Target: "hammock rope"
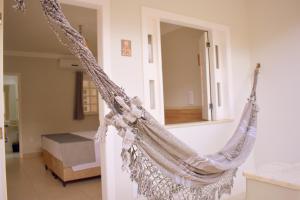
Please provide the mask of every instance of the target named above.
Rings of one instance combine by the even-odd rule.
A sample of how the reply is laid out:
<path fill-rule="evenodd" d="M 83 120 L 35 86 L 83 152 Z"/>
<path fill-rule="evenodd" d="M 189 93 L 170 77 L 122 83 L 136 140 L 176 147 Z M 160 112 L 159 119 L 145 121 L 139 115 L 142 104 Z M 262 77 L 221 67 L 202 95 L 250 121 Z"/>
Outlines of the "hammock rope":
<path fill-rule="evenodd" d="M 123 160 L 123 169 L 129 172 L 132 180 L 136 182 L 138 186 L 138 193 L 145 196 L 150 200 L 214 200 L 217 194 L 219 199 L 224 193 L 230 193 L 233 186 L 233 179 L 239 166 L 247 159 L 253 147 L 256 136 L 257 110 L 256 101 L 256 89 L 259 67 L 255 68 L 254 81 L 250 97 L 246 104 L 238 127 L 233 135 L 222 149 L 214 154 L 210 155 L 202 156 L 193 150 L 174 136 L 158 122 L 142 107 L 142 103 L 137 97 L 131 98 L 127 96 L 123 89 L 114 83 L 97 63 L 95 58 L 87 46 L 85 40 L 76 29 L 74 29 L 64 15 L 60 5 L 57 0 L 40 0 L 43 11 L 49 24 L 61 43 L 69 49 L 71 53 L 81 61 L 81 65 L 90 76 L 94 82 L 101 96 L 111 110 L 105 117 L 99 128 L 98 137 L 101 138 L 105 137 L 108 126 L 113 126 L 118 130 L 118 134 L 123 138 L 123 147 L 121 155 Z M 24 11 L 25 7 L 24 0 L 15 0 L 17 4 L 14 8 Z"/>

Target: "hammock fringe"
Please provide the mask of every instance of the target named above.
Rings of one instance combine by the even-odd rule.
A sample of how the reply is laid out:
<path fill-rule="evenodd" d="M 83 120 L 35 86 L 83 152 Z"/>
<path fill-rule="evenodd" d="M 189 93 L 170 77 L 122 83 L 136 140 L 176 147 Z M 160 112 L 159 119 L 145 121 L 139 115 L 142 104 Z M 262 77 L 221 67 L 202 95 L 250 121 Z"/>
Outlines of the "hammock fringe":
<path fill-rule="evenodd" d="M 215 183 L 207 186 L 201 187 L 196 187 L 186 184 L 184 180 L 182 180 L 182 183 L 176 183 L 171 179 L 175 179 L 178 177 L 173 176 L 167 172 L 161 172 L 165 170 L 161 170 L 158 166 L 154 165 L 150 159 L 142 153 L 140 151 L 136 144 L 133 144 L 130 149 L 122 151 L 121 156 L 123 160 L 123 164 L 127 166 L 122 170 L 129 172 L 131 175 L 131 180 L 137 183 L 138 187 L 138 194 L 146 197 L 150 200 L 208 200 L 215 200 L 216 198 L 220 199 L 222 195 L 226 194 L 230 194 L 234 183 L 233 179 L 236 175 L 237 169 L 230 170 L 226 172 L 222 179 Z"/>

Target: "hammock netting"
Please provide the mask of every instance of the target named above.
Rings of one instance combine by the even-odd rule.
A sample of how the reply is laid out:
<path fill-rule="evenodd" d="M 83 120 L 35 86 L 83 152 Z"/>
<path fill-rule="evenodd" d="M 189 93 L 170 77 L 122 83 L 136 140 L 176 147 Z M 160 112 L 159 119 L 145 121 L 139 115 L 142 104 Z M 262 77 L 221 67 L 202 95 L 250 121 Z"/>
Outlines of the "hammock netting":
<path fill-rule="evenodd" d="M 85 40 L 77 30 L 73 28 L 64 15 L 61 7 L 57 0 L 40 0 L 43 12 L 50 26 L 61 43 L 69 49 L 71 53 L 79 59 L 86 72 L 90 75 L 96 86 L 101 96 L 111 110 L 111 112 L 105 116 L 105 120 L 101 124 L 98 131 L 99 137 L 104 137 L 108 126 L 113 126 L 118 130 L 118 134 L 123 138 L 123 149 L 121 154 L 123 161 L 123 168 L 129 172 L 132 180 L 136 182 L 138 186 L 138 193 L 146 197 L 150 200 L 213 200 L 225 193 L 230 193 L 233 186 L 233 179 L 239 166 L 247 159 L 253 147 L 256 136 L 257 109 L 256 102 L 256 88 L 258 72 L 258 67 L 255 71 L 253 88 L 250 97 L 245 106 L 239 125 L 232 137 L 221 150 L 214 154 L 204 156 L 200 155 L 174 136 L 152 117 L 150 113 L 143 108 L 140 101 L 137 97 L 131 98 L 127 96 L 123 89 L 114 83 L 97 63 L 95 58 L 87 46 Z M 15 0 L 17 3 L 14 8 L 24 11 L 25 7 L 24 0 Z"/>

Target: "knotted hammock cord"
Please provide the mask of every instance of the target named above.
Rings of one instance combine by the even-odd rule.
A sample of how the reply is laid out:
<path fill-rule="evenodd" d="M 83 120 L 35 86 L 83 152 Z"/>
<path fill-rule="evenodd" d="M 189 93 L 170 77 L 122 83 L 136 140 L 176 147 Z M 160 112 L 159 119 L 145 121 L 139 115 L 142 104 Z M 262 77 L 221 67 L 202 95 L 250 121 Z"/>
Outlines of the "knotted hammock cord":
<path fill-rule="evenodd" d="M 253 147 L 256 136 L 257 109 L 256 102 L 256 92 L 257 79 L 259 71 L 258 66 L 255 71 L 253 88 L 250 97 L 247 102 L 238 127 L 232 137 L 221 150 L 211 155 L 201 156 L 187 145 L 180 141 L 154 119 L 142 106 L 141 102 L 137 97 L 129 98 L 125 93 L 123 89 L 118 86 L 111 80 L 97 63 L 95 58 L 87 46 L 84 38 L 80 35 L 78 31 L 72 27 L 64 15 L 60 5 L 57 0 L 40 0 L 43 11 L 51 28 L 57 36 L 60 42 L 69 49 L 71 53 L 81 61 L 81 65 L 90 76 L 94 82 L 101 96 L 111 110 L 99 128 L 98 135 L 100 138 L 105 137 L 108 126 L 113 126 L 118 130 L 118 134 L 123 138 L 123 149 L 121 154 L 123 161 L 123 169 L 129 172 L 132 180 L 136 182 L 138 186 L 138 193 L 145 196 L 150 200 L 214 200 L 217 195 L 219 199 L 222 194 L 230 193 L 233 185 L 233 179 L 237 169 L 248 157 Z M 15 0 L 17 3 L 15 8 L 24 11 L 25 7 L 24 0 Z"/>

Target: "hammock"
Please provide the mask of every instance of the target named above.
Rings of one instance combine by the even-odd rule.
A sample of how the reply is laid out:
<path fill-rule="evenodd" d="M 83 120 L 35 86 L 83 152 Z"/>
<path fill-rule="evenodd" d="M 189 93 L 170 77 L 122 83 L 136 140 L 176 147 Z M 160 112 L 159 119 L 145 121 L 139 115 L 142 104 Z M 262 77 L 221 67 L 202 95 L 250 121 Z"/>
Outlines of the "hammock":
<path fill-rule="evenodd" d="M 150 200 L 214 200 L 218 194 L 219 199 L 223 193 L 230 193 L 233 186 L 233 179 L 238 167 L 246 160 L 252 149 L 256 138 L 256 121 L 257 117 L 256 94 L 256 86 L 259 69 L 255 69 L 254 82 L 251 94 L 245 107 L 238 127 L 233 135 L 226 145 L 221 150 L 214 154 L 210 155 L 202 156 L 197 153 L 188 146 L 175 137 L 158 122 L 142 107 L 141 103 L 137 97 L 131 98 L 126 95 L 123 89 L 118 86 L 108 77 L 100 66 L 87 46 L 84 38 L 70 24 L 63 14 L 61 7 L 57 0 L 40 0 L 43 11 L 52 29 L 57 36 L 60 42 L 70 50 L 70 52 L 80 60 L 82 65 L 93 80 L 101 96 L 111 110 L 107 116 L 99 129 L 99 135 L 105 135 L 108 126 L 112 125 L 118 130 L 118 134 L 123 138 L 123 149 L 121 154 L 123 161 L 123 168 L 129 171 L 132 180 L 136 182 L 138 186 L 138 193 L 145 196 Z M 20 10 L 24 11 L 25 7 L 24 0 L 15 0 L 17 3 L 15 7 Z"/>

